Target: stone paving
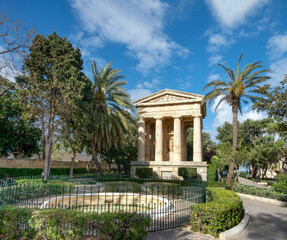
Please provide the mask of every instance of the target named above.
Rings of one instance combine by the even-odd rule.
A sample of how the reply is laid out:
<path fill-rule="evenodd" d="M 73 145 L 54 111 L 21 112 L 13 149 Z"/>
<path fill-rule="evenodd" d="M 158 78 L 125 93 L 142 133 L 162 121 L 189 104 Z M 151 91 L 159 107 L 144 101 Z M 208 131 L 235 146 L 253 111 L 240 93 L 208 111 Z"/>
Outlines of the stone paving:
<path fill-rule="evenodd" d="M 239 183 L 249 186 L 252 186 L 260 188 L 271 189 L 271 186 L 264 185 L 259 183 L 257 183 L 251 180 L 245 178 L 239 177 L 238 180 Z"/>

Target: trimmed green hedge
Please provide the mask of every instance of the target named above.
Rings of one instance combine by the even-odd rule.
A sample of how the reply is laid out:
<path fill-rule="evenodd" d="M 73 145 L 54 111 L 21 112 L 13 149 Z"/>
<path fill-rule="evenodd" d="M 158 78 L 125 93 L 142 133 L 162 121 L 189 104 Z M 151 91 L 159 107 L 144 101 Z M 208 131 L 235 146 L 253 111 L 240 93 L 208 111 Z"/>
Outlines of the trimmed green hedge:
<path fill-rule="evenodd" d="M 150 224 L 150 218 L 144 215 L 135 213 L 124 213 L 120 212 L 116 213 L 87 213 L 79 211 L 59 209 L 39 210 L 24 208 L 20 208 L 9 206 L 3 206 L 0 210 L 0 239 L 4 240 L 25 239 L 67 240 L 65 239 L 78 240 L 82 236 L 83 236 L 86 230 L 90 230 L 94 232 L 99 239 L 116 240 L 138 240 L 145 239 L 147 235 L 147 228 Z"/>
<path fill-rule="evenodd" d="M 211 181 L 207 181 L 206 186 L 207 187 L 213 187 L 222 188 L 226 188 L 227 186 L 226 182 Z"/>
<path fill-rule="evenodd" d="M 10 177 L 14 177 L 33 176 L 41 176 L 42 172 L 42 169 L 24 168 L 0 168 L 0 180 L 1 178 Z M 51 168 L 50 173 L 50 175 L 69 175 L 70 173 L 70 169 L 68 168 Z M 74 168 L 74 174 L 83 174 L 88 173 L 86 169 L 84 168 Z"/>
<path fill-rule="evenodd" d="M 283 182 L 287 184 L 287 174 L 279 174 L 277 175 L 277 179 L 279 182 Z"/>
<path fill-rule="evenodd" d="M 153 174 L 153 170 L 152 168 L 142 167 L 138 167 L 137 169 L 136 167 L 136 171 L 135 175 L 140 178 L 151 178 Z"/>
<path fill-rule="evenodd" d="M 220 233 L 229 229 L 239 224 L 242 219 L 244 215 L 243 210 L 243 202 L 235 192 L 228 190 L 220 189 L 207 189 L 207 195 L 209 202 L 201 204 L 192 205 L 191 210 L 191 229 L 194 231 L 212 235 L 218 237 Z"/>
<path fill-rule="evenodd" d="M 244 184 L 237 183 L 237 185 L 235 191 L 240 193 L 252 195 L 262 197 L 273 199 L 276 199 L 282 201 L 286 201 L 287 203 L 287 194 L 286 194 L 279 192 L 273 191 L 269 189 L 260 188 L 252 186 L 242 185 Z M 274 188 L 274 184 L 275 184 L 274 182 L 273 186 Z"/>
<path fill-rule="evenodd" d="M 207 173 L 207 177 L 208 181 L 217 181 L 218 179 L 217 180 L 216 165 L 214 164 L 208 164 Z"/>
<path fill-rule="evenodd" d="M 197 170 L 196 168 L 188 167 L 182 167 L 178 168 L 178 175 L 182 177 L 183 177 L 184 180 L 197 177 Z"/>
<path fill-rule="evenodd" d="M 145 192 L 149 192 L 147 193 L 155 195 L 159 194 L 162 194 L 167 195 L 165 194 L 177 195 L 181 193 L 182 189 L 180 185 L 181 184 L 173 183 L 155 182 L 149 182 L 144 184 L 144 186 L 147 188 L 143 191 Z"/>

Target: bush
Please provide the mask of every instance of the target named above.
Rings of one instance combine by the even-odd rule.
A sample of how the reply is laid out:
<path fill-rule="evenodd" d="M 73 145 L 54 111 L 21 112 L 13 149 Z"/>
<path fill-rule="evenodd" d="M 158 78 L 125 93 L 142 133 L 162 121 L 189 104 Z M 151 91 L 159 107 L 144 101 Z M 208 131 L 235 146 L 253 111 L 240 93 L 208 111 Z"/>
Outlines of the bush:
<path fill-rule="evenodd" d="M 150 217 L 141 214 L 133 213 L 124 213 L 120 212 L 116 213 L 87 213 L 80 211 L 59 209 L 39 210 L 34 210 L 26 208 L 20 208 L 8 206 L 5 206 L 0 209 L 1 220 L 0 218 L 0 236 L 2 240 L 19 239 L 35 239 L 58 240 L 67 240 L 65 239 L 78 240 L 88 230 L 93 231 L 99 239 L 116 240 L 138 240 L 145 239 L 147 235 L 147 228 L 150 224 Z"/>
<path fill-rule="evenodd" d="M 42 169 L 26 168 L 0 168 L 0 180 L 1 178 L 10 177 L 14 177 L 33 176 L 38 176 L 40 177 L 42 173 Z M 50 175 L 69 175 L 70 168 L 51 168 L 50 173 Z M 83 174 L 87 173 L 87 170 L 84 168 L 74 168 L 74 174 Z"/>
<path fill-rule="evenodd" d="M 239 176 L 243 178 L 247 178 L 247 172 L 240 172 Z"/>
<path fill-rule="evenodd" d="M 287 183 L 283 182 L 279 182 L 277 183 L 273 183 L 272 187 L 275 192 L 282 193 L 286 195 L 287 195 Z"/>
<path fill-rule="evenodd" d="M 217 178 L 217 174 L 216 170 L 217 170 L 216 164 L 208 164 L 207 173 L 207 177 L 208 181 L 215 181 L 219 180 Z"/>
<path fill-rule="evenodd" d="M 139 184 L 135 182 L 120 181 L 118 182 L 105 182 L 105 192 L 140 192 L 141 187 L 140 186 Z"/>
<path fill-rule="evenodd" d="M 277 176 L 277 180 L 280 182 L 286 183 L 287 185 L 287 174 L 278 174 Z"/>
<path fill-rule="evenodd" d="M 197 170 L 196 168 L 186 167 L 180 167 L 182 168 L 178 168 L 178 175 L 182 177 L 183 177 L 184 180 L 187 180 L 188 179 L 197 177 Z"/>
<path fill-rule="evenodd" d="M 142 167 L 138 167 L 137 169 L 136 167 L 136 171 L 135 175 L 140 178 L 151 178 L 153 174 L 153 170 L 152 168 Z"/>
<path fill-rule="evenodd" d="M 269 189 L 260 188 L 252 186 L 248 186 L 238 183 L 237 184 L 235 191 L 240 193 L 252 195 L 262 197 L 268 198 L 275 199 L 283 201 L 287 201 L 287 194 L 285 194 L 278 192 L 273 191 Z M 274 182 L 273 186 L 275 184 Z"/>
<path fill-rule="evenodd" d="M 239 224 L 243 217 L 243 205 L 242 201 L 237 194 L 232 191 L 228 190 L 220 189 L 207 189 L 207 195 L 211 202 L 194 205 L 192 205 L 191 210 L 191 229 L 197 232 L 201 232 L 205 234 L 210 234 L 216 237 L 218 237 L 220 233 L 229 229 Z"/>
<path fill-rule="evenodd" d="M 20 208 L 9 206 L 2 206 L 0 209 L 0 239 L 5 240 L 19 239 L 20 237 L 24 237 L 27 239 L 34 239 L 34 234 L 35 234 L 34 230 L 28 227 L 28 222 L 32 215 L 33 209 L 25 208 Z M 27 226 L 24 229 L 23 226 Z"/>
<path fill-rule="evenodd" d="M 222 188 L 226 188 L 227 186 L 226 182 L 211 181 L 207 181 L 206 186 L 207 187 L 213 187 Z"/>

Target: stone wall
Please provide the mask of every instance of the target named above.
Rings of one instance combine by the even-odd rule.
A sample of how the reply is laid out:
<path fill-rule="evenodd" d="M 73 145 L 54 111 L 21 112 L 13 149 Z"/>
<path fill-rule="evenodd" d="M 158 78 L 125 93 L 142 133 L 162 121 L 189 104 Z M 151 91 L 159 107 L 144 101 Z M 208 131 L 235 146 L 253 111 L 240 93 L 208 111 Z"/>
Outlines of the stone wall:
<path fill-rule="evenodd" d="M 38 168 L 42 169 L 44 165 L 44 161 L 40 159 L 14 159 L 0 158 L 0 168 Z M 51 168 L 69 168 L 70 166 L 70 162 L 65 161 L 52 161 L 51 164 Z M 76 162 L 75 163 L 74 168 L 86 168 L 87 161 L 78 161 Z M 101 163 L 103 169 L 107 169 L 107 164 L 103 163 Z"/>

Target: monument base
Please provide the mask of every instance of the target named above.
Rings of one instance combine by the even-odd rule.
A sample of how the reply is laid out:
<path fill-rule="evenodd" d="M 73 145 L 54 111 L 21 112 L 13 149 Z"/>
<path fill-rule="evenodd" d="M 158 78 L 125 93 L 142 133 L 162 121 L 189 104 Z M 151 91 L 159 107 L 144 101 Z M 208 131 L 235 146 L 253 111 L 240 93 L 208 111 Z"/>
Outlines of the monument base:
<path fill-rule="evenodd" d="M 170 178 L 181 178 L 178 174 L 178 168 L 183 167 L 192 167 L 197 169 L 197 173 L 198 177 L 199 178 L 204 181 L 207 181 L 207 166 L 208 166 L 207 162 L 203 162 L 183 161 L 178 162 L 168 161 L 132 161 L 131 164 L 131 177 L 135 177 L 136 168 L 139 167 L 148 167 L 153 169 L 154 175 L 158 176 L 158 177 L 167 179 Z"/>

